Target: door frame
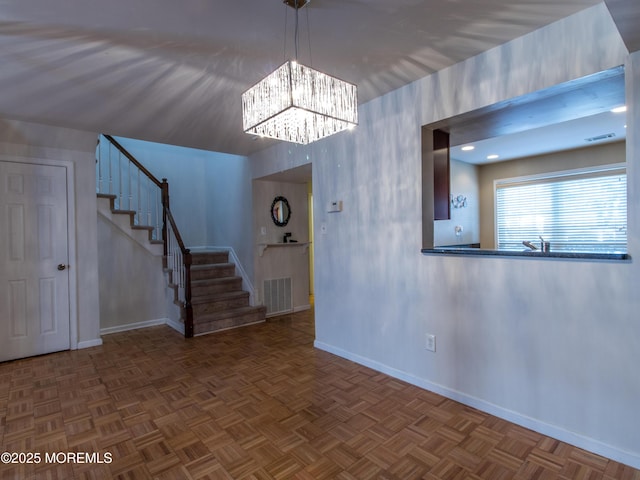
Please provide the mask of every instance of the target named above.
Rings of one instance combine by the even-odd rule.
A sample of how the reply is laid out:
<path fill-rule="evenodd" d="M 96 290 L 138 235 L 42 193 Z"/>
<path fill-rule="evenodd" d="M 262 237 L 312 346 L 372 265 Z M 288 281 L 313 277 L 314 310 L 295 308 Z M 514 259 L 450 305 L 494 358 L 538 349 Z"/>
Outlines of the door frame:
<path fill-rule="evenodd" d="M 6 162 L 27 164 L 60 167 L 65 168 L 66 176 L 67 216 L 67 239 L 68 257 L 70 268 L 68 269 L 69 281 L 69 328 L 70 350 L 78 350 L 79 332 L 77 310 L 77 272 L 76 235 L 75 212 L 75 187 L 74 183 L 75 173 L 75 164 L 71 161 L 46 159 L 35 157 L 12 156 L 4 153 L 0 155 L 0 162 Z"/>

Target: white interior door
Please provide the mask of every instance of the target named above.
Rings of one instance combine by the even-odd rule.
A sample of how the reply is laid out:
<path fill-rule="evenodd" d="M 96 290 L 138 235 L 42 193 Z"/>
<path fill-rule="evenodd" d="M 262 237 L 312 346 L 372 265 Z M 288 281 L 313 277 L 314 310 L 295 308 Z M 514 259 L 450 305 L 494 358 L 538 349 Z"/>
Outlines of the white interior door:
<path fill-rule="evenodd" d="M 67 180 L 65 167 L 0 161 L 0 361 L 8 360 L 70 349 L 70 320 L 68 254 Z"/>

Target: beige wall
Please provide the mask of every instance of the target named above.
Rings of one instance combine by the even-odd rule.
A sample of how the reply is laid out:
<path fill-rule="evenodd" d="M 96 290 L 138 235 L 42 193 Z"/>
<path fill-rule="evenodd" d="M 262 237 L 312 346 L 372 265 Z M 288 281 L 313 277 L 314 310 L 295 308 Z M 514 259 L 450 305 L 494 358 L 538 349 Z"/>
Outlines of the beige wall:
<path fill-rule="evenodd" d="M 495 233 L 494 180 L 576 169 L 608 164 L 625 162 L 625 142 L 616 142 L 602 145 L 543 155 L 484 165 L 479 167 L 480 207 L 480 236 L 481 248 L 495 249 Z"/>

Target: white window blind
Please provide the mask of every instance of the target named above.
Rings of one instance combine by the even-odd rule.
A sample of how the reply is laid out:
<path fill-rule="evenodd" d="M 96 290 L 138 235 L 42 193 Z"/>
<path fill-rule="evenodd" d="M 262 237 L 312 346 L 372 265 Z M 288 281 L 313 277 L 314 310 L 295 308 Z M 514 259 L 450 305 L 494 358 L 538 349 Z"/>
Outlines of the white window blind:
<path fill-rule="evenodd" d="M 552 177 L 533 177 L 496 182 L 496 240 L 498 250 L 527 250 L 522 241 L 529 241 L 540 248 L 540 237 L 551 243 L 551 251 L 598 253 L 627 253 L 627 217 L 626 172 L 623 167 L 610 170 L 562 174 Z"/>

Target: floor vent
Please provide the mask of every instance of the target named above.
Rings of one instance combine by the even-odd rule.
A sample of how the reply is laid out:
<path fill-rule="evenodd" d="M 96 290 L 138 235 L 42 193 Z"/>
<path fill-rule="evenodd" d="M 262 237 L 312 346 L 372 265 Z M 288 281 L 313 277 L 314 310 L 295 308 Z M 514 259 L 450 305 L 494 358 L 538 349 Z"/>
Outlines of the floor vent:
<path fill-rule="evenodd" d="M 292 301 L 291 277 L 286 278 L 264 280 L 264 304 L 267 310 L 265 315 L 270 316 L 285 313 L 293 312 Z"/>

